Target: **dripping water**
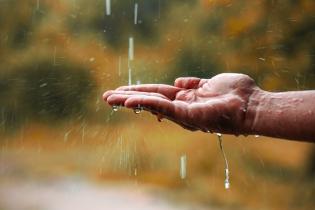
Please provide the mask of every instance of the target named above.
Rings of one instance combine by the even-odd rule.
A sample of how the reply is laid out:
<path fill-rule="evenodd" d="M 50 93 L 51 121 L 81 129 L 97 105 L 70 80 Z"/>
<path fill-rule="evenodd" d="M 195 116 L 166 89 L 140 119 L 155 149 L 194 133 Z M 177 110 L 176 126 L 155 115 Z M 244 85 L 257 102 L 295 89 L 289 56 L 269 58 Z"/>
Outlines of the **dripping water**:
<path fill-rule="evenodd" d="M 228 163 L 225 152 L 224 151 L 223 145 L 222 142 L 222 135 L 221 133 L 217 133 L 218 141 L 221 153 L 223 157 L 225 164 L 225 171 L 224 169 L 225 175 L 225 179 L 224 183 L 225 189 L 229 189 L 230 188 L 229 175 L 229 170 Z"/>

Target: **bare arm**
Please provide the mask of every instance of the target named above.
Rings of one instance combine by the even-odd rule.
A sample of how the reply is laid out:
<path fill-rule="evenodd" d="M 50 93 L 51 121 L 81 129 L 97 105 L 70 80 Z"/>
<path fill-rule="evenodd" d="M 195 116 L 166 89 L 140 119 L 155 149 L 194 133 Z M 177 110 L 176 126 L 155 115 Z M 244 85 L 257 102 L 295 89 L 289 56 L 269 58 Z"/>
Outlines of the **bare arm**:
<path fill-rule="evenodd" d="M 247 122 L 245 123 L 247 128 L 251 134 L 257 134 L 274 137 L 296 140 L 315 142 L 315 91 L 302 91 L 282 92 L 276 93 L 257 90 L 251 96 L 248 103 Z"/>

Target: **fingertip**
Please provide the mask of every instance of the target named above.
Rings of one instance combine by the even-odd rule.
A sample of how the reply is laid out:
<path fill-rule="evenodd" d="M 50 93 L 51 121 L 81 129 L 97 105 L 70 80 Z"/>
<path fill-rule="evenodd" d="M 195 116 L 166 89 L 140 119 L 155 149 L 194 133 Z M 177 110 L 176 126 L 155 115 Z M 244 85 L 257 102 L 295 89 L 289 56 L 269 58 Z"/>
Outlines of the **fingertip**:
<path fill-rule="evenodd" d="M 113 105 L 114 103 L 114 101 L 116 98 L 115 94 L 108 96 L 106 101 L 109 105 Z"/>
<path fill-rule="evenodd" d="M 111 94 L 107 99 L 107 103 L 110 105 L 118 105 L 123 106 L 125 101 L 129 98 L 127 97 L 131 97 L 129 95 L 125 95 L 117 94 L 113 93 L 115 94 Z"/>
<path fill-rule="evenodd" d="M 104 92 L 102 96 L 103 100 L 106 101 L 107 101 L 107 99 L 112 93 L 112 91 L 110 90 L 105 92 Z"/>

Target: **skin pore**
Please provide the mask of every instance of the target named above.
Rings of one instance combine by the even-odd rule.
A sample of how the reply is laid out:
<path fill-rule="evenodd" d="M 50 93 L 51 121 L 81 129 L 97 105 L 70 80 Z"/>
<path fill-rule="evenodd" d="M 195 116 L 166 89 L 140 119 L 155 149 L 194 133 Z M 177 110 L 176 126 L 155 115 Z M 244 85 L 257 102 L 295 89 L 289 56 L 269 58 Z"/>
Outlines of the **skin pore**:
<path fill-rule="evenodd" d="M 156 115 L 160 118 L 166 118 L 189 130 L 200 130 L 206 132 L 214 132 L 238 135 L 242 134 L 245 135 L 254 134 L 286 139 L 315 142 L 315 91 L 304 91 L 282 92 L 276 93 L 264 91 L 257 86 L 252 78 L 244 74 L 228 73 L 224 73 L 215 76 L 209 79 L 203 79 L 191 77 L 179 78 L 175 80 L 174 86 L 162 84 L 152 84 L 125 86 L 120 87 L 115 90 L 111 90 L 104 93 L 103 98 L 110 106 L 118 105 L 133 109 L 139 107 Z"/>

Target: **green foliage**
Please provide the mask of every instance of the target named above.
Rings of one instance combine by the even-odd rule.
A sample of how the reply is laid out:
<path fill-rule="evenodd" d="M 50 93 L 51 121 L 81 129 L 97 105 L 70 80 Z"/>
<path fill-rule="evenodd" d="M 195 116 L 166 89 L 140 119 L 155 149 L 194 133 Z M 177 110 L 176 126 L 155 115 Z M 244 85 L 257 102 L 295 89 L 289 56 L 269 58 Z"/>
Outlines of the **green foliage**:
<path fill-rule="evenodd" d="M 1 74 L 0 81 L 0 102 L 2 106 L 2 113 L 0 121 L 2 122 L 2 130 L 7 130 L 18 127 L 24 120 L 38 120 L 44 122 L 53 122 L 75 117 L 80 118 L 84 117 L 87 112 L 87 106 L 89 99 L 91 99 L 92 94 L 96 87 L 95 82 L 87 68 L 71 63 L 64 62 L 63 64 L 55 65 L 49 60 L 42 60 L 37 63 L 32 62 L 10 72 L 5 74 Z"/>

